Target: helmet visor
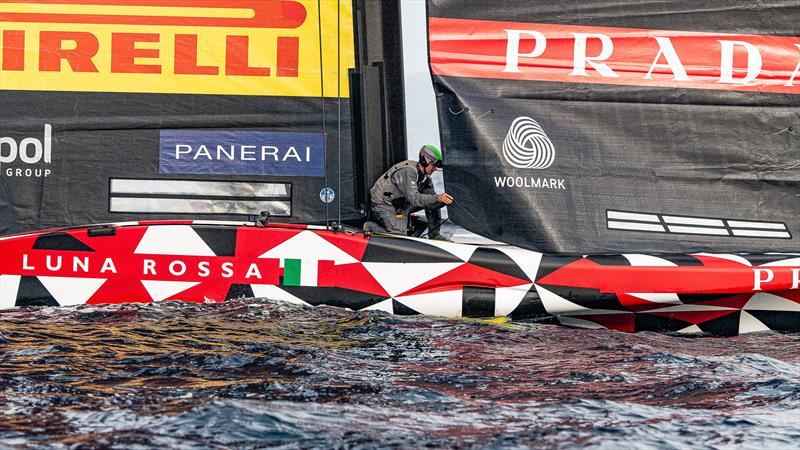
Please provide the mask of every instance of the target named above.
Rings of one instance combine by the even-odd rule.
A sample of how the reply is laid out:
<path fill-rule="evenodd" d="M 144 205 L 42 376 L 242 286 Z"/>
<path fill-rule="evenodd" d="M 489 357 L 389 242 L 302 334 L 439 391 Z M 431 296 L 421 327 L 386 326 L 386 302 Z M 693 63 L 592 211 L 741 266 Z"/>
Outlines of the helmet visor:
<path fill-rule="evenodd" d="M 426 143 L 420 150 L 420 156 L 424 159 L 426 163 L 434 165 L 437 169 L 442 167 L 443 163 L 442 154 L 439 149 L 432 145 Z"/>

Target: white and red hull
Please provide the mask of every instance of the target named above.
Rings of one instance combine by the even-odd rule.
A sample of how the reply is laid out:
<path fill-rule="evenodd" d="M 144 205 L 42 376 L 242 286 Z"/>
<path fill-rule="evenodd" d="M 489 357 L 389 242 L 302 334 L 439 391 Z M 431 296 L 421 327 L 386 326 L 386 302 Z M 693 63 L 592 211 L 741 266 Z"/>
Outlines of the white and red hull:
<path fill-rule="evenodd" d="M 425 314 L 450 317 L 493 317 L 533 318 L 578 327 L 603 327 L 625 331 L 703 332 L 727 335 L 772 330 L 793 332 L 800 330 L 800 254 L 734 255 L 730 254 L 553 256 L 509 246 L 478 246 L 423 239 L 355 234 L 308 226 L 276 225 L 261 227 L 235 222 L 161 221 L 88 226 L 0 237 L 0 308 L 46 305 L 57 306 L 179 300 L 193 302 L 222 301 L 238 297 L 262 297 L 309 305 L 330 305 L 358 310 L 380 310 L 397 314 Z"/>

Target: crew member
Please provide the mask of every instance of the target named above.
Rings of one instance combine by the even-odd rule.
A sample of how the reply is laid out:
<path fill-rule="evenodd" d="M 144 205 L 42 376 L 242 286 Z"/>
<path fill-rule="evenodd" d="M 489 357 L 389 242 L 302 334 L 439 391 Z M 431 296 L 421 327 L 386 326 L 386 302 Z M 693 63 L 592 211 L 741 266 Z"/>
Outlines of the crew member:
<path fill-rule="evenodd" d="M 418 161 L 409 160 L 401 162 L 393 166 L 376 181 L 370 192 L 374 218 L 382 228 L 375 230 L 393 234 L 408 235 L 410 228 L 410 214 L 424 208 L 428 225 L 428 237 L 432 239 L 440 238 L 439 229 L 442 223 L 440 208 L 453 202 L 453 198 L 449 193 L 436 194 L 431 181 L 430 175 L 443 165 L 442 152 L 433 145 L 425 145 L 420 149 Z"/>

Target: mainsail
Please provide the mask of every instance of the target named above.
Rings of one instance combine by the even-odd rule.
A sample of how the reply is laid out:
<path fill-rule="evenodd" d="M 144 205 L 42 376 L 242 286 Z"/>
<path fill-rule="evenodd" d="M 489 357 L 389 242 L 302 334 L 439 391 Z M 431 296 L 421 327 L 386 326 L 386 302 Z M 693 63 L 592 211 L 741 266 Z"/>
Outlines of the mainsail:
<path fill-rule="evenodd" d="M 355 66 L 352 3 L 347 0 L 212 0 L 206 1 L 2 0 L 0 16 L 0 233 L 100 222 L 117 222 L 147 218 L 198 219 L 242 219 L 265 210 L 280 221 L 323 222 L 327 219 L 362 217 L 353 193 L 354 161 L 348 71 Z"/>
<path fill-rule="evenodd" d="M 446 154 L 445 184 L 458 201 L 448 209 L 454 222 L 493 239 L 550 252 L 583 253 L 614 252 L 686 252 L 707 251 L 744 252 L 798 251 L 800 244 L 800 1 L 725 4 L 710 1 L 636 2 L 619 3 L 506 0 L 500 3 L 475 0 L 428 0 L 430 64 L 438 100 L 442 141 Z"/>

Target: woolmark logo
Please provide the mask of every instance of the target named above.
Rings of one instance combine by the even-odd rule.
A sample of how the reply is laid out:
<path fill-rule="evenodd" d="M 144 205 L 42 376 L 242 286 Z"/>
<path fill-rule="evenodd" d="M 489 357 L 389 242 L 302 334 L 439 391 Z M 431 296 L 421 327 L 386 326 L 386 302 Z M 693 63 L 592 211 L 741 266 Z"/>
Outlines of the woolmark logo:
<path fill-rule="evenodd" d="M 534 119 L 522 115 L 513 121 L 503 144 L 503 154 L 507 162 L 516 168 L 539 169 L 545 169 L 552 165 L 555 155 L 554 146 L 542 128 Z"/>

